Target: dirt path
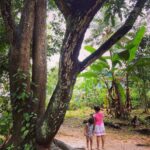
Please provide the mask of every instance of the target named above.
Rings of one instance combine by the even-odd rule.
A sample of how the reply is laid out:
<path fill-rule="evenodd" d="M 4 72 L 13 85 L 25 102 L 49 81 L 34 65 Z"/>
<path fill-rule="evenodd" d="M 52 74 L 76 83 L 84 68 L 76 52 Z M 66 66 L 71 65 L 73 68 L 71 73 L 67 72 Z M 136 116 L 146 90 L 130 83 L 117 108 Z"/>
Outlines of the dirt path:
<path fill-rule="evenodd" d="M 106 139 L 105 150 L 150 150 L 150 145 L 149 147 L 143 146 L 137 146 L 137 144 L 150 144 L 150 137 L 146 136 L 138 135 L 140 134 L 135 134 L 123 131 L 118 130 L 114 130 L 106 128 L 107 132 Z M 73 123 L 69 122 L 65 122 L 62 126 L 56 138 L 72 146 L 72 147 L 76 147 L 81 148 L 85 147 L 85 138 L 83 135 L 83 130 L 81 126 L 82 125 L 76 126 L 77 125 L 73 126 L 71 124 Z M 96 148 L 95 137 L 94 138 L 94 142 L 93 146 L 94 150 Z"/>

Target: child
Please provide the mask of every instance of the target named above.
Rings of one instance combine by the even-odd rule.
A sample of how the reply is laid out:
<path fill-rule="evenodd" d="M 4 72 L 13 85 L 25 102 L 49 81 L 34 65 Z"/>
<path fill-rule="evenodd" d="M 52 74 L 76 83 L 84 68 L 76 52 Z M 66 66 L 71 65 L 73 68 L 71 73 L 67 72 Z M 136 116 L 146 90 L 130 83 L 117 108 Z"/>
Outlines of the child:
<path fill-rule="evenodd" d="M 139 125 L 138 117 L 136 116 L 134 116 L 134 117 L 131 121 L 132 126 L 135 128 Z"/>
<path fill-rule="evenodd" d="M 104 120 L 104 116 L 103 112 L 100 111 L 100 107 L 99 106 L 95 106 L 94 108 L 95 112 L 94 116 L 93 114 L 94 120 L 95 129 L 94 132 L 96 136 L 97 145 L 97 149 L 99 150 L 100 140 L 101 137 L 102 145 L 102 149 L 104 149 L 105 137 L 104 139 L 105 134 L 105 130 L 104 123 L 103 118 Z"/>
<path fill-rule="evenodd" d="M 93 138 L 93 136 L 94 132 L 93 134 L 94 130 L 94 122 L 93 118 L 89 118 L 88 120 L 83 122 L 85 124 L 84 133 L 85 137 L 86 135 L 86 141 L 87 149 L 89 149 L 89 143 L 90 145 L 90 150 L 92 150 Z"/>

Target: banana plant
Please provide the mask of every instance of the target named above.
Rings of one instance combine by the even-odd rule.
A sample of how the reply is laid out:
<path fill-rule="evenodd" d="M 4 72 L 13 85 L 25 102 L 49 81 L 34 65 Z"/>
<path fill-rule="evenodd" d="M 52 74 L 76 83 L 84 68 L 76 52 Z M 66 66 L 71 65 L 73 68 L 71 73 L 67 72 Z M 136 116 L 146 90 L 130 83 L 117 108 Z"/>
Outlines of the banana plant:
<path fill-rule="evenodd" d="M 135 64 L 133 62 L 134 58 L 135 60 L 136 54 L 136 53 L 142 40 L 145 33 L 146 29 L 144 26 L 140 27 L 136 33 L 135 38 L 134 36 L 133 40 L 126 42 L 128 43 L 124 43 L 122 44 L 121 42 L 115 45 L 115 52 L 114 52 L 117 58 L 118 56 L 119 60 L 121 59 L 125 67 L 124 68 L 126 69 L 124 69 L 126 80 L 126 107 L 127 111 L 131 111 L 131 106 L 132 108 L 131 102 L 129 86 L 129 74 L 131 70 L 135 67 Z M 138 63 L 137 64 L 141 62 L 139 61 L 135 63 Z"/>
<path fill-rule="evenodd" d="M 142 42 L 138 51 L 137 52 L 136 58 L 128 67 L 128 71 L 132 76 L 137 78 L 134 83 L 135 83 L 138 91 L 141 102 L 141 106 L 143 106 L 144 110 L 144 112 L 148 113 L 148 106 L 150 102 L 149 100 L 150 100 L 148 95 L 150 87 L 150 57 L 150 53 L 149 49 L 150 47 L 150 43 L 149 38 L 150 38 L 147 34 L 142 41 Z"/>
<path fill-rule="evenodd" d="M 126 112 L 124 108 L 126 102 L 126 108 L 131 109 L 131 105 L 129 89 L 129 84 L 128 73 L 126 70 L 126 94 L 125 94 L 123 86 L 120 80 L 124 79 L 119 76 L 118 78 L 116 74 L 121 70 L 121 67 L 117 67 L 124 63 L 123 67 L 124 66 L 122 70 L 128 69 L 129 66 L 135 57 L 136 53 L 137 50 L 145 32 L 145 27 L 141 27 L 137 32 L 135 38 L 134 36 L 133 40 L 128 40 L 128 38 L 125 39 L 126 43 L 122 43 L 122 41 L 116 44 L 113 49 L 110 50 L 110 56 L 104 57 L 99 58 L 94 64 L 92 64 L 88 70 L 80 75 L 81 76 L 87 78 L 98 78 L 99 80 L 103 80 L 108 90 L 108 94 L 111 101 L 109 101 L 109 107 L 115 107 L 115 115 L 116 117 L 120 117 L 125 116 Z M 96 49 L 91 46 L 85 46 L 86 50 L 91 53 L 95 51 L 95 50 Z M 111 66 L 110 64 L 111 61 Z"/>
<path fill-rule="evenodd" d="M 118 58 L 118 56 L 116 60 L 116 55 L 113 55 L 110 50 L 110 56 L 104 56 L 100 58 L 93 64 L 90 67 L 87 71 L 79 75 L 86 78 L 95 78 L 99 79 L 96 81 L 100 82 L 102 80 L 105 84 L 106 87 L 108 91 L 108 101 L 109 107 L 108 105 L 109 111 L 113 106 L 115 109 L 115 115 L 116 117 L 120 117 L 122 110 L 122 106 L 124 105 L 125 99 L 125 94 L 122 86 L 118 80 L 116 73 L 118 70 L 118 66 L 116 65 L 121 64 L 121 63 Z M 92 53 L 95 49 L 94 48 L 90 46 L 86 46 L 85 48 L 88 52 Z"/>

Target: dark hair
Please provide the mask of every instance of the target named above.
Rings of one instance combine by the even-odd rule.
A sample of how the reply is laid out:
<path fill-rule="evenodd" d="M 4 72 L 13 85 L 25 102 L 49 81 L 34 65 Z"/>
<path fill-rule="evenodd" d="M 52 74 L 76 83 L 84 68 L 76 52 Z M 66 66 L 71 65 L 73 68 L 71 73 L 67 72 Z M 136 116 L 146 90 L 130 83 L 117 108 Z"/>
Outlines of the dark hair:
<path fill-rule="evenodd" d="M 100 107 L 98 106 L 94 106 L 94 110 L 97 112 L 101 111 L 100 110 Z"/>
<path fill-rule="evenodd" d="M 88 120 L 83 120 L 83 124 L 84 124 L 88 123 Z"/>
<path fill-rule="evenodd" d="M 90 118 L 89 117 L 88 122 L 90 125 L 93 124 L 94 124 L 94 118 Z"/>
<path fill-rule="evenodd" d="M 92 118 L 94 114 L 91 113 L 90 116 Z"/>

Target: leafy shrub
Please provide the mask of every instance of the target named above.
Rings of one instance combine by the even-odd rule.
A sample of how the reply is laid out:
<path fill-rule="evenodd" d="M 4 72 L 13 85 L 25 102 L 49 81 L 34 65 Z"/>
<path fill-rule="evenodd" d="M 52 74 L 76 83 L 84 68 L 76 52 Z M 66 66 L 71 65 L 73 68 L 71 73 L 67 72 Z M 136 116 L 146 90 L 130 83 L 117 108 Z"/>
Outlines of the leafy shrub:
<path fill-rule="evenodd" d="M 9 134 L 11 126 L 12 126 L 12 121 L 11 110 L 9 102 L 10 102 L 8 97 L 2 97 L 1 95 L 0 100 L 0 109 L 1 107 L 0 112 L 0 133 L 2 137 L 4 137 Z M 4 139 L 5 138 L 1 138 L 0 143 L 2 143 Z"/>

